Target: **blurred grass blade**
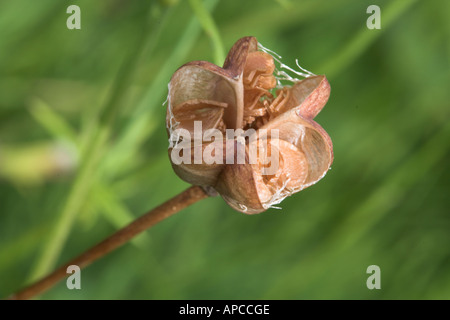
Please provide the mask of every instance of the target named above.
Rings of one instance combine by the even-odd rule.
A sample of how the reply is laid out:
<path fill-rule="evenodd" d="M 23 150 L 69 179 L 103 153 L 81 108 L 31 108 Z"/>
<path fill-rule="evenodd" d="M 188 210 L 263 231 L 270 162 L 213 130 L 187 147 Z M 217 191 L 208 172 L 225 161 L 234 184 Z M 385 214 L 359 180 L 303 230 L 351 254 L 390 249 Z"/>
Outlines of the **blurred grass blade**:
<path fill-rule="evenodd" d="M 162 97 L 166 95 L 167 91 L 167 86 L 171 76 L 181 64 L 184 58 L 193 48 L 201 31 L 201 30 L 198 20 L 194 16 L 186 27 L 178 42 L 168 57 L 153 80 L 151 85 L 137 104 L 127 130 L 131 129 L 130 127 L 141 118 L 143 114 L 152 112 L 158 101 L 163 101 Z M 205 0 L 205 6 L 208 10 L 212 11 L 217 4 L 219 0 Z"/>
<path fill-rule="evenodd" d="M 287 10 L 292 8 L 293 7 L 293 3 L 289 0 L 275 0 L 277 3 L 285 9 Z"/>
<path fill-rule="evenodd" d="M 151 85 L 148 90 L 144 92 L 126 126 L 121 132 L 117 142 L 113 147 L 111 153 L 116 154 L 123 153 L 125 149 L 128 154 L 132 155 L 136 154 L 141 145 L 151 132 L 158 127 L 154 119 L 155 109 L 163 99 L 167 92 L 167 85 L 172 74 L 178 66 L 182 64 L 185 57 L 191 50 L 196 42 L 201 30 L 198 20 L 194 16 L 187 26 L 171 54 L 166 60 L 153 80 Z M 205 5 L 208 10 L 213 10 L 219 0 L 206 0 Z M 161 126 L 165 121 L 161 121 Z M 152 127 L 154 123 L 157 127 Z"/>
<path fill-rule="evenodd" d="M 57 113 L 46 103 L 42 100 L 36 97 L 30 101 L 30 106 L 28 109 L 33 118 L 56 139 L 63 139 L 71 142 L 77 145 L 77 140 L 76 133 L 67 121 L 61 116 Z"/>
<path fill-rule="evenodd" d="M 39 244 L 40 243 L 34 240 L 43 237 L 48 229 L 48 224 L 42 224 L 27 230 L 23 230 L 23 232 L 14 239 L 8 243 L 2 244 L 2 250 L 0 250 L 0 272 L 1 274 L 11 266 L 18 265 L 21 259 L 32 254 L 32 252 L 36 250 Z"/>
<path fill-rule="evenodd" d="M 386 9 L 382 9 L 381 25 L 381 29 L 377 30 L 369 30 L 365 24 L 361 30 L 345 45 L 341 51 L 331 57 L 320 69 L 324 73 L 330 78 L 336 77 L 339 73 L 346 69 L 352 63 L 379 37 L 387 30 L 389 26 L 393 23 L 418 0 L 402 0 L 400 1 L 394 1 L 389 4 Z"/>
<path fill-rule="evenodd" d="M 448 150 L 441 147 L 450 137 L 450 126 L 444 124 L 419 150 L 412 150 L 408 160 L 395 171 L 390 178 L 385 181 L 377 188 L 352 211 L 343 219 L 339 223 L 321 244 L 302 258 L 302 268 L 308 270 L 308 274 L 303 274 L 300 286 L 315 279 L 319 279 L 329 269 L 330 261 L 334 261 L 350 249 L 356 250 L 356 245 L 382 218 L 404 199 L 406 193 L 412 188 L 445 156 Z M 280 291 L 298 275 L 298 265 L 289 272 L 286 272 L 272 288 L 266 293 L 268 297 L 275 293 Z"/>
<path fill-rule="evenodd" d="M 189 0 L 190 5 L 194 12 L 201 25 L 204 30 L 211 39 L 213 47 L 214 55 L 214 63 L 220 66 L 224 63 L 225 57 L 225 52 L 222 39 L 221 39 L 219 31 L 216 25 L 212 16 L 208 10 L 204 5 L 201 0 Z"/>
<path fill-rule="evenodd" d="M 132 165 L 136 163 L 136 159 L 140 147 L 145 141 L 159 127 L 155 118 L 156 117 L 144 117 L 144 121 L 138 119 L 135 125 L 129 127 L 130 130 L 126 131 L 108 152 L 102 164 L 101 170 L 105 177 L 112 176 L 110 175 L 118 176 L 129 170 Z"/>
<path fill-rule="evenodd" d="M 29 281 L 32 281 L 45 275 L 55 264 L 63 248 L 77 214 L 81 207 L 90 189 L 92 182 L 92 178 L 103 150 L 103 148 L 109 134 L 108 130 L 104 128 L 93 137 L 92 142 L 86 153 L 86 157 L 79 169 L 71 189 L 54 226 L 48 237 L 47 244 L 44 248 L 43 252 L 38 261 L 32 270 Z"/>
<path fill-rule="evenodd" d="M 121 228 L 133 221 L 136 217 L 119 201 L 120 197 L 116 194 L 107 186 L 99 183 L 93 187 L 93 199 L 99 208 L 103 216 L 117 229 Z M 141 247 L 149 241 L 149 237 L 147 233 L 142 233 L 136 237 L 131 240 L 131 242 L 139 247 Z"/>
<path fill-rule="evenodd" d="M 49 236 L 47 245 L 45 246 L 42 254 L 31 272 L 30 281 L 35 280 L 46 274 L 55 264 L 63 248 L 77 214 L 90 190 L 92 183 L 92 177 L 97 169 L 100 160 L 103 154 L 104 148 L 112 130 L 114 119 L 118 109 L 121 105 L 122 99 L 134 70 L 136 62 L 147 39 L 152 38 L 145 34 L 145 28 L 143 28 L 141 34 L 135 42 L 135 47 L 129 52 L 119 70 L 114 83 L 111 89 L 109 98 L 105 105 L 100 107 L 100 116 L 98 122 L 92 127 L 92 134 L 85 151 L 82 155 L 82 163 L 65 203 L 52 231 Z"/>
<path fill-rule="evenodd" d="M 448 149 L 440 147 L 450 140 L 450 126 L 444 124 L 419 150 L 411 150 L 408 160 L 403 163 L 395 170 L 391 176 L 351 213 L 346 218 L 330 237 L 330 243 L 335 243 L 339 238 L 341 249 L 345 249 L 356 243 L 357 241 L 403 198 L 406 192 L 411 188 L 445 156 Z"/>

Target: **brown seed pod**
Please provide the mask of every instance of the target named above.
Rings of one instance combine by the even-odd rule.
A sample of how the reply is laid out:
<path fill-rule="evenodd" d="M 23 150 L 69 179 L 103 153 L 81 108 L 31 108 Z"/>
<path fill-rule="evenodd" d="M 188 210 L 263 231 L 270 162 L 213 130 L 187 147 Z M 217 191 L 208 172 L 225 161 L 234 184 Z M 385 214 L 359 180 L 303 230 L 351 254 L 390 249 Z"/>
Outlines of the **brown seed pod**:
<path fill-rule="evenodd" d="M 175 72 L 170 80 L 166 122 L 168 134 L 171 141 L 169 152 L 174 170 L 181 178 L 189 183 L 215 189 L 233 209 L 249 214 L 261 212 L 280 202 L 286 197 L 313 184 L 322 178 L 328 170 L 333 160 L 333 150 L 331 140 L 325 130 L 313 120 L 327 102 L 330 92 L 330 86 L 325 76 L 308 76 L 303 80 L 291 79 L 293 86 L 277 87 L 277 72 L 273 57 L 267 52 L 258 50 L 258 43 L 255 37 L 244 37 L 236 42 L 229 53 L 222 68 L 205 61 L 195 61 L 184 65 Z M 241 134 L 227 135 L 227 129 L 241 130 Z"/>

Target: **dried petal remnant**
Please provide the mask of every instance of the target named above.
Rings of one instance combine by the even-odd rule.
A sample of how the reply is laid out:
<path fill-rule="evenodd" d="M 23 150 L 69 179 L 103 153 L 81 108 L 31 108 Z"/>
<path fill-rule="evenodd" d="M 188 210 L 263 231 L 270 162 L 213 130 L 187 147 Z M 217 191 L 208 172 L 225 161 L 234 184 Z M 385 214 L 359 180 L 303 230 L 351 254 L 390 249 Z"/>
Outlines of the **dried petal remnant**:
<path fill-rule="evenodd" d="M 203 131 L 220 127 L 225 109 L 228 105 L 225 103 L 212 100 L 203 100 L 195 99 L 193 100 L 189 100 L 178 105 L 173 110 L 173 114 L 174 118 L 177 123 L 176 128 L 183 128 L 191 132 L 192 136 L 194 136 L 194 121 L 201 121 Z"/>
<path fill-rule="evenodd" d="M 259 51 L 255 51 L 248 54 L 244 68 L 244 72 L 243 81 L 244 85 L 248 85 L 250 87 L 256 87 L 268 90 L 274 88 L 276 85 L 276 79 L 273 74 L 275 69 L 275 65 L 272 56 L 264 52 Z"/>
<path fill-rule="evenodd" d="M 230 206 L 239 211 L 247 213 L 259 213 L 280 202 L 286 197 L 313 184 L 323 177 L 328 170 L 333 160 L 333 153 L 331 139 L 323 128 L 313 120 L 327 102 L 330 91 L 330 86 L 325 76 L 309 76 L 302 81 L 292 78 L 285 78 L 293 82 L 292 86 L 280 87 L 280 81 L 273 57 L 265 51 L 259 51 L 257 40 L 253 37 L 246 37 L 237 41 L 230 51 L 222 68 L 205 61 L 194 61 L 183 66 L 176 71 L 169 84 L 169 100 L 166 120 L 169 136 L 178 128 L 186 129 L 194 138 L 194 121 L 201 121 L 202 129 L 200 140 L 198 134 L 190 143 L 190 154 L 192 158 L 195 153 L 208 151 L 209 155 L 199 163 L 188 163 L 172 164 L 175 171 L 182 179 L 190 183 L 214 188 Z M 216 141 L 204 133 L 211 129 L 217 129 L 221 132 L 227 129 L 255 129 L 256 133 L 239 142 L 236 137 L 226 137 L 227 141 Z M 239 162 L 234 154 L 234 163 L 214 163 L 211 159 L 225 159 L 237 148 L 244 141 L 245 162 Z M 272 155 L 278 155 L 275 170 L 268 159 L 273 159 Z M 252 153 L 256 149 L 256 162 L 251 162 Z M 216 154 L 218 150 L 222 151 L 220 155 Z M 278 135 L 273 136 L 274 129 Z"/>

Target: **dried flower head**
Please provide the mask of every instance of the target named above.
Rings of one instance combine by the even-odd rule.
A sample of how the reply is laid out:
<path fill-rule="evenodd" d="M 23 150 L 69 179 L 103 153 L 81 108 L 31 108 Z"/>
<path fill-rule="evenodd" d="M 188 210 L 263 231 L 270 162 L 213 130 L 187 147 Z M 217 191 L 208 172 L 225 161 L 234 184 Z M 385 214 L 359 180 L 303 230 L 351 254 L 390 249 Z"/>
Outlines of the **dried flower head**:
<path fill-rule="evenodd" d="M 230 51 L 222 68 L 205 61 L 193 61 L 182 66 L 174 73 L 169 84 L 169 89 L 166 124 L 170 141 L 169 152 L 174 170 L 180 178 L 192 184 L 214 188 L 230 206 L 237 210 L 248 214 L 261 212 L 279 203 L 286 197 L 315 183 L 323 177 L 330 167 L 333 157 L 331 139 L 322 127 L 313 120 L 327 102 L 330 91 L 330 86 L 325 76 L 316 76 L 300 68 L 302 72 L 296 71 L 282 64 L 277 54 L 259 45 L 255 37 L 244 37 L 237 41 Z M 290 77 L 286 69 L 306 78 L 302 80 Z M 283 87 L 283 80 L 289 81 L 292 85 Z"/>

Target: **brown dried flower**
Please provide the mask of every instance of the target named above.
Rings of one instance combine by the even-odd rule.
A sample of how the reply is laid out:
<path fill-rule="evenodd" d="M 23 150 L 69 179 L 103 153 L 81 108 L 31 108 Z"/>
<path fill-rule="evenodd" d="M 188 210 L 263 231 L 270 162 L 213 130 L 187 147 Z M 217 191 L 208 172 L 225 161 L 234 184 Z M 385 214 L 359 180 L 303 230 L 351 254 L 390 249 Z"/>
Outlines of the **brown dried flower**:
<path fill-rule="evenodd" d="M 323 177 L 330 167 L 333 157 L 331 139 L 322 127 L 313 120 L 327 102 L 330 91 L 330 86 L 325 76 L 315 76 L 310 73 L 301 81 L 291 77 L 284 71 L 279 70 L 283 67 L 293 71 L 273 56 L 252 37 L 244 37 L 237 41 L 230 51 L 222 68 L 205 61 L 195 61 L 185 64 L 176 71 L 170 80 L 166 123 L 170 140 L 169 153 L 174 170 L 179 177 L 191 184 L 214 188 L 228 204 L 236 210 L 249 214 L 262 212 L 280 202 L 286 197 L 315 183 Z M 280 80 L 289 80 L 293 85 L 283 87 Z M 275 60 L 281 64 L 281 68 L 276 69 Z"/>

